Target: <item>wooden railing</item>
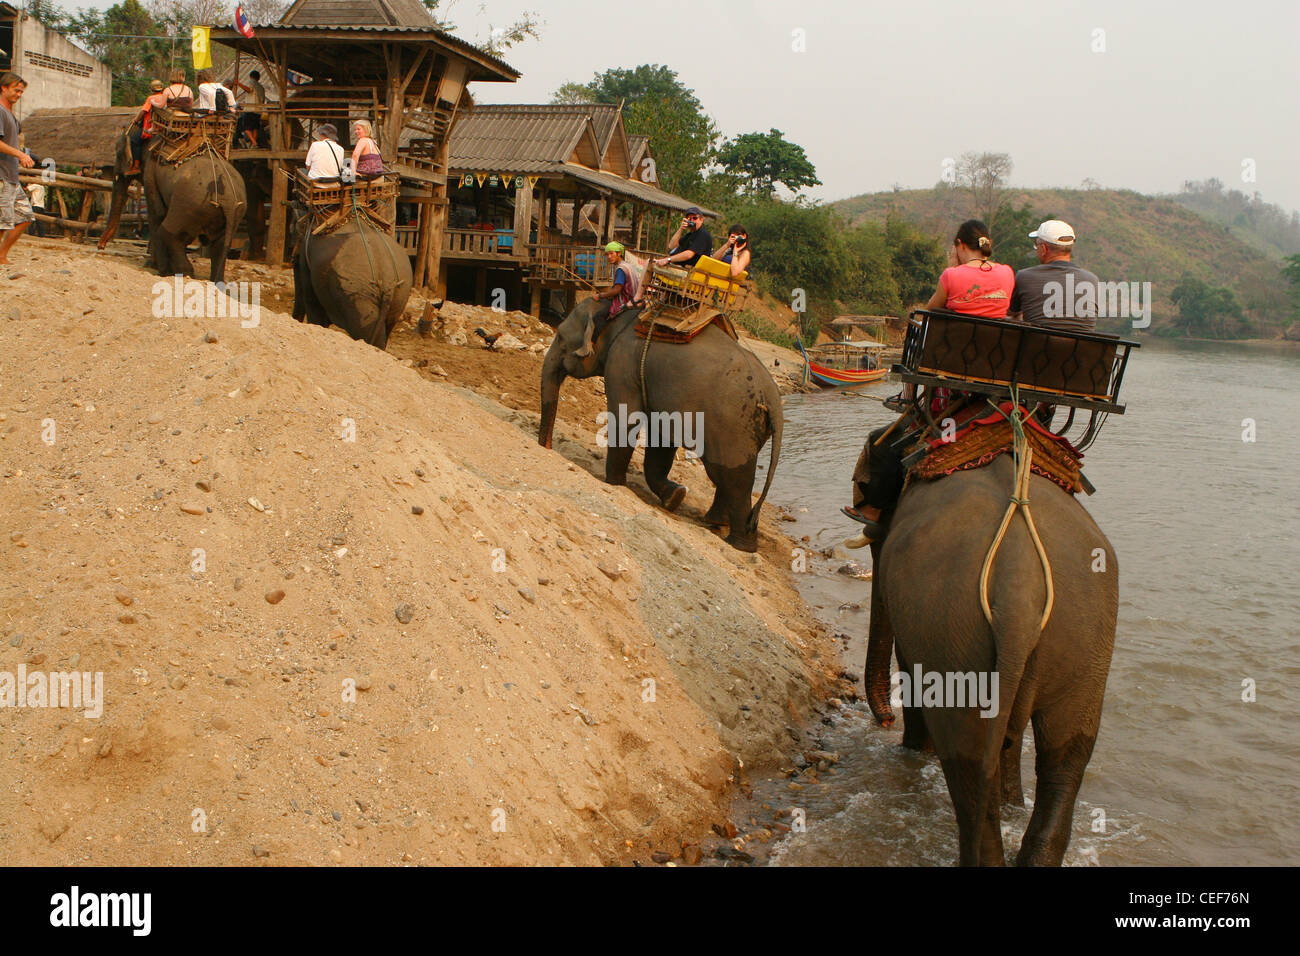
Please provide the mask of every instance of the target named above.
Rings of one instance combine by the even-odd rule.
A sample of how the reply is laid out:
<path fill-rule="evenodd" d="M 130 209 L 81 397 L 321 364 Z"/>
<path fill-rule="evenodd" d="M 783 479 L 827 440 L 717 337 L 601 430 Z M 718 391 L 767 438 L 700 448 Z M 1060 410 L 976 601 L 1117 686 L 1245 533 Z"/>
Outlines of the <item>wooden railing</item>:
<path fill-rule="evenodd" d="M 470 257 L 517 256 L 513 234 L 485 230 L 447 229 L 444 234 L 444 252 L 453 257 Z"/>

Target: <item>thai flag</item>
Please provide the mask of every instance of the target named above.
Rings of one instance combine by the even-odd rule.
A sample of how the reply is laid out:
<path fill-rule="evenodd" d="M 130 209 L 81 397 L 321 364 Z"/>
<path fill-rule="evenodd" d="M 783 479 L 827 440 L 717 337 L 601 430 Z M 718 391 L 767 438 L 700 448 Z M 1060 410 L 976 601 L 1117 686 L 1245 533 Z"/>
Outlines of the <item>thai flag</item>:
<path fill-rule="evenodd" d="M 254 31 L 247 16 L 243 10 L 242 5 L 236 7 L 235 20 L 235 27 L 244 37 L 249 38 L 255 37 Z"/>

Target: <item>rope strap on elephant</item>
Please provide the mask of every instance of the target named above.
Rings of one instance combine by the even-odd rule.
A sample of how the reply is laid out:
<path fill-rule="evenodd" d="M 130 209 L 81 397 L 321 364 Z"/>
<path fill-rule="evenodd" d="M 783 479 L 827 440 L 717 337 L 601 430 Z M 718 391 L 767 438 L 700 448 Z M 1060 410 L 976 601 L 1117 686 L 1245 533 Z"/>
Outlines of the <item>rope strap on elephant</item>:
<path fill-rule="evenodd" d="M 1024 425 L 1027 414 L 1020 404 L 1017 390 L 1013 385 L 1011 407 L 1008 418 L 1015 436 L 1013 453 L 1015 464 L 1014 488 L 997 533 L 987 553 L 980 573 L 979 590 L 981 607 L 987 621 L 992 625 L 993 621 L 988 596 L 988 581 L 993 563 L 1017 510 L 1021 511 L 1033 541 L 1044 572 L 1046 587 L 1046 599 L 1039 625 L 1040 632 L 1049 620 L 1054 606 L 1054 588 L 1051 564 L 1034 522 L 1029 503 L 1029 487 L 1034 451 L 1027 440 Z"/>

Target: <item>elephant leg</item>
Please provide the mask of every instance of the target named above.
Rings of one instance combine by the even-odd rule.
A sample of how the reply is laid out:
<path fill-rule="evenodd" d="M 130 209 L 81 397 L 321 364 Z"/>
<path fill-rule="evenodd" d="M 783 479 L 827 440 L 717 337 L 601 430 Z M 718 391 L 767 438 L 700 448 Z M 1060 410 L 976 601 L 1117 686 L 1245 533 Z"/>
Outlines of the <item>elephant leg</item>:
<path fill-rule="evenodd" d="M 676 446 L 646 447 L 644 458 L 644 470 L 647 483 L 652 492 L 659 497 L 661 504 L 666 510 L 673 512 L 678 508 L 686 496 L 687 490 L 686 486 L 673 482 L 668 477 L 677 452 Z"/>
<path fill-rule="evenodd" d="M 1074 707 L 1067 701 L 1033 716 L 1036 774 L 1035 805 L 1016 860 L 1017 866 L 1060 866 L 1070 839 L 1074 806 L 1096 739 L 1097 719 L 1081 729 Z"/>
<path fill-rule="evenodd" d="M 1010 730 L 1004 741 L 1000 759 L 1001 777 L 1001 801 L 1003 805 L 1023 807 L 1024 803 L 1021 770 L 1021 757 L 1023 734 L 1023 729 L 1013 734 Z"/>
<path fill-rule="evenodd" d="M 186 250 L 186 243 L 177 235 L 168 230 L 164 222 L 156 231 L 156 262 L 159 274 L 165 276 L 178 274 L 188 277 L 194 276 L 194 269 Z"/>
<path fill-rule="evenodd" d="M 902 747 L 920 752 L 934 752 L 935 747 L 928 728 L 923 708 L 909 700 L 903 703 L 903 732 Z M 895 651 L 900 672 L 911 675 L 913 670 L 903 651 L 896 646 Z"/>
<path fill-rule="evenodd" d="M 210 246 L 210 272 L 209 277 L 212 282 L 224 282 L 226 265 L 229 249 L 229 245 L 222 239 L 216 239 Z"/>
<path fill-rule="evenodd" d="M 714 509 L 720 505 L 730 530 L 725 539 L 733 548 L 753 554 L 758 548 L 758 532 L 747 530 L 749 514 L 752 509 L 752 492 L 757 461 L 756 456 L 743 465 L 725 468 L 705 461 L 706 472 L 717 488 L 714 505 L 710 510 L 710 514 L 716 514 Z"/>
<path fill-rule="evenodd" d="M 635 447 L 628 447 L 611 445 L 606 450 L 606 483 L 613 485 L 627 485 L 627 473 Z"/>
<path fill-rule="evenodd" d="M 715 490 L 714 499 L 704 518 L 705 523 L 716 528 L 726 525 L 728 520 L 728 514 L 725 497 L 720 487 Z"/>
<path fill-rule="evenodd" d="M 926 720 L 933 735 L 957 820 L 959 832 L 959 863 L 963 866 L 1005 866 L 1000 829 L 1000 781 L 996 766 L 986 775 L 984 753 L 989 731 L 988 721 L 978 715 L 978 711 L 963 709 L 932 709 Z"/>

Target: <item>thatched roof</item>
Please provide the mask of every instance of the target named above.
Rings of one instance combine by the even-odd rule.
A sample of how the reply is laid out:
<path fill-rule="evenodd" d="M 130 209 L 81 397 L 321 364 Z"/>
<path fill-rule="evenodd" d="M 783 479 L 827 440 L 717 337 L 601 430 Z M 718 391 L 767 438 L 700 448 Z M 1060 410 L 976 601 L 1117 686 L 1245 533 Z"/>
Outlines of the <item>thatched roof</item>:
<path fill-rule="evenodd" d="M 138 107 L 111 107 L 101 108 L 75 107 L 77 108 L 39 109 L 27 115 L 22 124 L 27 146 L 38 158 L 53 157 L 58 165 L 90 165 L 95 167 L 112 166 L 115 160 L 115 143 L 120 132 L 129 125 L 138 111 Z"/>

